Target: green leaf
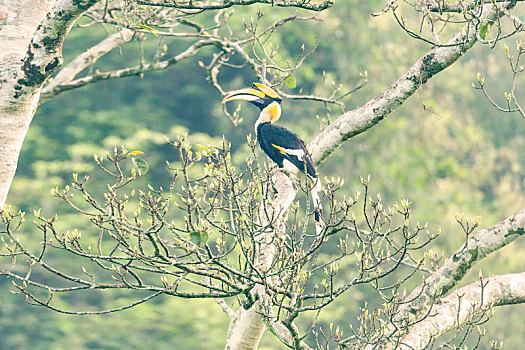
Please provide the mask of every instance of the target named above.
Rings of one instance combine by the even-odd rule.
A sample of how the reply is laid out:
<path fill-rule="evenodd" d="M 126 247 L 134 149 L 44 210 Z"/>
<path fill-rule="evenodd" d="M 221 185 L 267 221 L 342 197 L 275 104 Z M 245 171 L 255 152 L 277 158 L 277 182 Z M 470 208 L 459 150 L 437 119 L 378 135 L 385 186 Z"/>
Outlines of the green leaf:
<path fill-rule="evenodd" d="M 149 167 L 146 161 L 140 158 L 133 158 L 133 162 L 136 167 L 138 171 L 138 175 L 141 176 L 145 175 L 148 172 L 149 168 Z"/>
<path fill-rule="evenodd" d="M 285 81 L 286 84 L 289 88 L 294 89 L 296 86 L 296 80 L 294 76 L 292 75 L 291 75 L 287 77 Z"/>
<path fill-rule="evenodd" d="M 518 19 L 519 19 L 521 23 L 525 25 L 525 16 L 519 16 Z"/>
<path fill-rule="evenodd" d="M 200 247 L 201 246 L 207 243 L 209 237 L 207 232 L 205 231 L 194 231 L 196 232 L 191 232 L 189 237 L 190 241 Z"/>
<path fill-rule="evenodd" d="M 486 24 L 482 24 L 480 27 L 479 33 L 480 37 L 482 40 L 486 40 L 487 37 L 490 29 L 490 25 Z"/>

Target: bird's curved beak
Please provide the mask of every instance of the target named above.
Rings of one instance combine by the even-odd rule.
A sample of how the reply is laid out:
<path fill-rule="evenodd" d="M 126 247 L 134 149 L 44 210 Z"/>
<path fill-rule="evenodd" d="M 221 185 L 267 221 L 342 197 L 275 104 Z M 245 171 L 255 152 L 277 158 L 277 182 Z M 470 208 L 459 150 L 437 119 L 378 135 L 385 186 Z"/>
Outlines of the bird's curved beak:
<path fill-rule="evenodd" d="M 247 88 L 235 91 L 229 93 L 222 101 L 223 104 L 229 101 L 235 100 L 254 101 L 259 99 L 263 99 L 265 97 L 265 93 L 261 91 L 251 88 Z"/>

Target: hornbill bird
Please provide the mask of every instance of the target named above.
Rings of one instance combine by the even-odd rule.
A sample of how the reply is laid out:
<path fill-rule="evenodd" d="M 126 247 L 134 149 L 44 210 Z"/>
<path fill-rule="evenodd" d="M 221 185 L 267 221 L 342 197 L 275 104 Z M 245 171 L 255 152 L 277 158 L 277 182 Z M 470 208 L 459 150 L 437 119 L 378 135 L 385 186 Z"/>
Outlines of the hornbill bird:
<path fill-rule="evenodd" d="M 261 148 L 271 160 L 273 160 L 279 167 L 290 173 L 296 173 L 297 169 L 306 174 L 314 184 L 311 193 L 315 209 L 314 214 L 318 234 L 322 226 L 321 219 L 322 209 L 319 194 L 321 186 L 316 170 L 311 157 L 304 143 L 297 135 L 283 127 L 272 123 L 279 119 L 281 115 L 281 106 L 282 98 L 271 88 L 259 83 L 253 83 L 252 87 L 231 92 L 221 102 L 224 103 L 234 100 L 243 100 L 248 101 L 260 108 L 261 112 L 255 124 L 255 130 L 258 142 Z"/>

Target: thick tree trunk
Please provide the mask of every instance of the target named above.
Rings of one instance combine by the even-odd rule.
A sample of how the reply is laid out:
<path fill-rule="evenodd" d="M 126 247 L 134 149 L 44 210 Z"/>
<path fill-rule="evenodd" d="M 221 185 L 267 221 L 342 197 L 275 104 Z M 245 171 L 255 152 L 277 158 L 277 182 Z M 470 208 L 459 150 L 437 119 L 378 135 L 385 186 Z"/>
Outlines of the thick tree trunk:
<path fill-rule="evenodd" d="M 23 74 L 23 66 L 28 50 L 29 45 L 35 33 L 37 28 L 51 8 L 53 0 L 36 1 L 32 0 L 4 0 L 0 6 L 0 138 L 0 206 L 4 205 L 7 194 L 16 170 L 19 153 L 30 123 L 37 107 L 39 96 L 38 90 L 20 95 L 18 94 L 20 86 L 19 80 Z"/>
<path fill-rule="evenodd" d="M 47 78 L 53 74 L 62 63 L 62 43 L 75 21 L 88 9 L 99 0 L 5 0 L 0 3 L 0 159 L 0 208 L 4 205 L 16 168 L 21 147 L 38 104 L 41 88 Z"/>

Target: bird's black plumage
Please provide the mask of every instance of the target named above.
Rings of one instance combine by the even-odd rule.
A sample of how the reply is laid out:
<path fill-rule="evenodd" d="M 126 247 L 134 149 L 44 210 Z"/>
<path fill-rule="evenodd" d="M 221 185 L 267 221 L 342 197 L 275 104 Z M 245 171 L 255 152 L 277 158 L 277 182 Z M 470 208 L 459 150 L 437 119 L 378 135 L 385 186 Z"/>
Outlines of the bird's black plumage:
<path fill-rule="evenodd" d="M 284 160 L 288 160 L 300 170 L 306 173 L 313 178 L 317 178 L 316 170 L 310 155 L 303 141 L 297 135 L 283 127 L 266 122 L 257 125 L 257 140 L 262 150 L 282 169 Z"/>
<path fill-rule="evenodd" d="M 291 166 L 297 168 L 308 176 L 313 183 L 311 190 L 312 199 L 314 203 L 314 216 L 316 223 L 316 233 L 320 234 L 323 226 L 322 221 L 322 209 L 321 200 L 319 196 L 321 189 L 321 184 L 318 178 L 314 164 L 305 144 L 297 135 L 283 127 L 272 124 L 279 119 L 281 112 L 280 104 L 282 101 L 281 97 L 271 88 L 259 83 L 254 83 L 252 87 L 239 90 L 232 92 L 223 99 L 223 103 L 234 100 L 245 100 L 256 106 L 262 111 L 255 125 L 257 140 L 261 148 L 269 158 L 273 160 L 278 166 L 286 171 L 290 171 L 295 173 L 295 169 L 288 167 Z"/>

